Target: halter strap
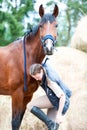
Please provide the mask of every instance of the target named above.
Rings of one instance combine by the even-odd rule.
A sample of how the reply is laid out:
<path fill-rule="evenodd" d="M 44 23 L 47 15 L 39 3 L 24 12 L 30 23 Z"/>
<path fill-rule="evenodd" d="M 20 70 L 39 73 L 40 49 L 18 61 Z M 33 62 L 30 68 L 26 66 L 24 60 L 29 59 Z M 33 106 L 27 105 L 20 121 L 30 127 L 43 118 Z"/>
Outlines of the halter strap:
<path fill-rule="evenodd" d="M 23 45 L 24 57 L 24 91 L 26 92 L 28 90 L 27 85 L 27 81 L 26 68 L 26 50 L 25 43 L 26 35 L 28 34 L 26 34 L 23 39 Z"/>
<path fill-rule="evenodd" d="M 46 35 L 42 38 L 41 39 L 42 45 L 47 39 L 51 39 L 55 45 L 57 41 L 56 40 L 53 36 L 49 34 L 50 35 Z"/>
<path fill-rule="evenodd" d="M 43 38 L 44 41 L 48 39 L 52 39 L 50 40 L 54 41 L 54 39 L 52 35 L 45 35 Z"/>

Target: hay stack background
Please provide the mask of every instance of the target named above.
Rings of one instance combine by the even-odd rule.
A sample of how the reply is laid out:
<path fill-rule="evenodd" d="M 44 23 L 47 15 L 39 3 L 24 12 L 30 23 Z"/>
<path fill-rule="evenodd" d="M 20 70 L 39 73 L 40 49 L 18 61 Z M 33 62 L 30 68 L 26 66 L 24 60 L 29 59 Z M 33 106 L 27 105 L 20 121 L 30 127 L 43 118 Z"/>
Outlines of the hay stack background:
<path fill-rule="evenodd" d="M 87 52 L 87 16 L 83 16 L 85 17 L 82 17 L 80 21 L 79 21 L 74 34 L 72 37 L 71 42 L 71 47 L 72 47 L 76 48 L 85 52 Z"/>
<path fill-rule="evenodd" d="M 59 130 L 87 130 L 87 54 L 83 52 L 72 48 L 64 47 L 59 47 L 57 52 L 52 56 L 50 56 L 50 62 L 55 69 L 59 74 L 62 79 L 72 90 L 73 94 L 71 98 L 71 103 L 69 111 L 68 110 L 66 117 L 65 115 L 64 120 L 62 124 L 61 125 Z M 0 96 L 0 130 L 11 130 L 11 123 L 10 125 L 11 119 L 11 98 L 9 97 Z M 26 111 L 20 130 L 47 130 L 44 124 L 34 116 L 27 111 Z M 35 98 L 45 93 L 43 91 L 40 87 L 37 92 L 34 94 L 34 98 Z"/>

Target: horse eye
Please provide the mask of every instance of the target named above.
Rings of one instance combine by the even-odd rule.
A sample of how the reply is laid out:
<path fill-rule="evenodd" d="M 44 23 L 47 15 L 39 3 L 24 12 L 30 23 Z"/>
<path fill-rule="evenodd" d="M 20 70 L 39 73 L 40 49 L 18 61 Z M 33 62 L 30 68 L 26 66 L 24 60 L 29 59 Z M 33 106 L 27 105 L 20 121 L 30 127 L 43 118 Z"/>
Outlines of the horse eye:
<path fill-rule="evenodd" d="M 55 26 L 57 29 L 58 25 L 58 24 L 56 24 Z"/>
<path fill-rule="evenodd" d="M 40 25 L 40 29 L 41 28 L 44 26 Z"/>

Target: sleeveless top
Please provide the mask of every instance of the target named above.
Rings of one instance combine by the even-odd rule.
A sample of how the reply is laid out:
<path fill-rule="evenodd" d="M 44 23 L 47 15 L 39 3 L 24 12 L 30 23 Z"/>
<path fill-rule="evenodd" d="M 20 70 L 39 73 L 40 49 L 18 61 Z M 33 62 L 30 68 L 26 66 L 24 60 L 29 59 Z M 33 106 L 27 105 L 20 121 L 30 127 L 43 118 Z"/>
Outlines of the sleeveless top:
<path fill-rule="evenodd" d="M 54 90 L 50 90 L 52 89 L 48 87 L 50 86 L 47 85 L 46 75 L 44 73 L 42 80 L 41 84 L 40 84 L 43 89 L 45 92 L 48 98 L 56 110 L 58 110 L 59 106 L 59 100 L 60 100 L 53 91 Z M 64 115 L 68 109 L 70 102 L 68 97 L 66 95 L 66 99 L 64 107 L 62 113 Z"/>
<path fill-rule="evenodd" d="M 71 90 L 67 87 L 67 85 L 63 83 L 63 82 L 60 78 L 57 72 L 53 69 L 48 61 L 50 60 L 47 58 L 46 58 L 44 63 L 42 63 L 42 67 L 46 70 L 47 75 L 51 81 L 52 80 L 54 82 L 56 82 L 60 87 L 68 98 L 70 98 L 72 94 Z"/>

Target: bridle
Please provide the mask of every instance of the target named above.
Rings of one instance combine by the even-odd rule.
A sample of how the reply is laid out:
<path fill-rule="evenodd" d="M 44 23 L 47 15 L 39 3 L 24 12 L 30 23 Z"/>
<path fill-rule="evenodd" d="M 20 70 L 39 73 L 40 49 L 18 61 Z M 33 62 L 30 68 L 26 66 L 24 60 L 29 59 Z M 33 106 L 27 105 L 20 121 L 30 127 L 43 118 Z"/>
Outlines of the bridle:
<path fill-rule="evenodd" d="M 53 48 L 57 42 L 57 41 L 50 33 L 50 22 L 48 20 L 47 25 L 48 23 L 47 29 L 47 33 L 46 31 L 47 35 L 46 35 L 42 38 L 40 35 L 41 42 L 43 47 L 45 47 L 46 43 L 46 40 L 50 39 L 52 42 Z M 41 29 L 40 32 L 41 34 Z"/>
<path fill-rule="evenodd" d="M 49 39 L 52 41 L 53 47 L 56 45 L 57 41 L 52 35 L 48 34 L 49 35 L 46 35 L 42 38 L 40 38 L 41 40 L 42 45 L 45 46 L 45 41 Z"/>

